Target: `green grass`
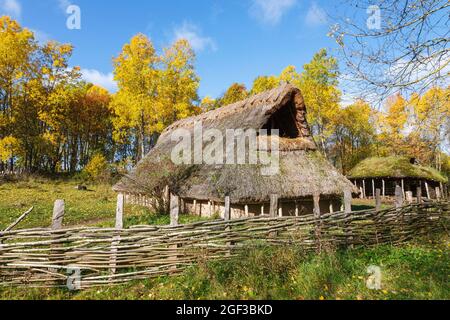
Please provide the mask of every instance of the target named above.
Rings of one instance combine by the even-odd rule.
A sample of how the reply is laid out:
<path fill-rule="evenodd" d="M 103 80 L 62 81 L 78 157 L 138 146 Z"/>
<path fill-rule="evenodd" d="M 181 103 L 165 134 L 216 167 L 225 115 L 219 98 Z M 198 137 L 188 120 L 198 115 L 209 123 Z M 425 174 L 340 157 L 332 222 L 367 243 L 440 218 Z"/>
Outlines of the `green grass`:
<path fill-rule="evenodd" d="M 115 214 L 117 194 L 111 190 L 111 185 L 101 184 L 88 185 L 88 191 L 79 191 L 74 188 L 79 184 L 76 180 L 66 179 L 51 180 L 44 178 L 31 178 L 17 182 L 0 183 L 0 231 L 12 223 L 23 213 L 33 206 L 34 210 L 27 218 L 18 225 L 19 229 L 42 227 L 50 227 L 54 200 L 65 199 L 65 214 L 63 223 L 65 227 L 81 226 L 113 227 L 115 223 Z M 162 225 L 169 224 L 170 218 L 166 215 L 155 215 L 146 208 L 127 205 L 125 209 L 124 223 L 125 227 L 138 224 L 155 224 Z M 180 216 L 180 222 L 185 223 L 199 221 L 200 217 Z"/>
<path fill-rule="evenodd" d="M 445 300 L 450 299 L 450 258 L 448 236 L 436 236 L 439 240 L 426 240 L 397 247 L 387 245 L 369 249 L 358 249 L 351 251 L 330 252 L 321 254 L 306 254 L 292 247 L 280 248 L 262 247 L 246 251 L 238 257 L 228 261 L 203 262 L 187 270 L 179 276 L 137 281 L 118 286 L 103 287 L 76 292 L 59 289 L 0 288 L 0 299 L 87 299 L 91 300 L 120 299 L 137 299 L 142 300 L 165 299 L 185 299 L 189 300 L 206 299 L 233 299 L 256 300 L 264 299 L 313 300 L 365 300 L 440 299 Z M 380 266 L 382 273 L 382 290 L 371 290 L 366 287 L 367 268 L 372 265 Z"/>
<path fill-rule="evenodd" d="M 376 208 L 375 201 L 370 199 L 353 199 L 352 202 L 352 211 L 360 211 L 371 210 Z M 393 207 L 393 203 L 392 202 L 384 201 L 383 199 L 381 208 L 382 210 L 389 209 Z"/>

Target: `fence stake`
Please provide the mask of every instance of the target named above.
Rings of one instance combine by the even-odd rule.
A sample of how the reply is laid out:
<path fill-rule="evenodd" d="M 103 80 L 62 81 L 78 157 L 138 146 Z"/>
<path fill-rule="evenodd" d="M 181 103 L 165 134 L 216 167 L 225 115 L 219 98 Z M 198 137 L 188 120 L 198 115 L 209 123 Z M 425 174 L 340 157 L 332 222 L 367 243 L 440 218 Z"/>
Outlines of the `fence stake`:
<path fill-rule="evenodd" d="M 381 191 L 380 189 L 376 189 L 376 202 L 375 200 L 376 206 L 376 210 L 377 212 L 381 211 L 382 202 L 381 201 Z"/>
<path fill-rule="evenodd" d="M 401 208 L 403 205 L 404 200 L 403 195 L 403 191 L 401 187 L 402 186 L 397 185 L 396 187 L 395 194 L 395 200 L 396 208 Z"/>
<path fill-rule="evenodd" d="M 226 221 L 230 221 L 231 219 L 231 201 L 229 196 L 226 196 L 225 199 L 225 209 L 224 220 Z M 231 229 L 230 225 L 228 225 L 225 230 L 228 234 L 231 230 Z M 226 244 L 229 248 L 230 247 L 232 246 L 232 242 L 227 241 Z M 231 251 L 232 250 L 228 251 L 226 255 L 229 256 L 231 255 Z"/>
<path fill-rule="evenodd" d="M 316 222 L 316 232 L 315 230 L 318 252 L 321 252 L 322 248 L 321 241 L 321 218 L 320 199 L 320 194 L 315 193 L 313 196 L 314 208 L 314 215 Z"/>
<path fill-rule="evenodd" d="M 344 193 L 344 209 L 347 217 L 351 216 L 352 210 L 352 194 L 351 190 L 345 190 Z M 353 249 L 353 237 L 352 230 L 350 225 L 350 221 L 345 223 L 344 231 L 349 235 L 348 237 L 349 247 Z"/>
<path fill-rule="evenodd" d="M 65 210 L 65 205 L 64 200 L 56 200 L 54 204 L 53 214 L 52 221 L 52 230 L 58 230 L 62 228 L 62 226 Z"/>
<path fill-rule="evenodd" d="M 270 217 L 277 217 L 278 209 L 278 195 L 272 194 L 270 197 L 270 212 L 269 210 Z"/>
<path fill-rule="evenodd" d="M 171 221 L 170 225 L 173 227 L 178 226 L 179 222 L 180 202 L 179 197 L 175 195 L 171 194 L 170 199 L 170 215 Z"/>
<path fill-rule="evenodd" d="M 120 193 L 117 197 L 116 217 L 116 221 L 115 228 L 118 229 L 123 229 L 123 223 L 124 205 L 124 194 Z"/>

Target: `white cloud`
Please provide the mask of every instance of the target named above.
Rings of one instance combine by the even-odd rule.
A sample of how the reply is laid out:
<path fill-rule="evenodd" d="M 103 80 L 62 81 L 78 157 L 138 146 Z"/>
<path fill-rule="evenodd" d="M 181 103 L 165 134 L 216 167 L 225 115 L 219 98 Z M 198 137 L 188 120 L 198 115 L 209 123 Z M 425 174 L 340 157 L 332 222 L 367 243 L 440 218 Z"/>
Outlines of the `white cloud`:
<path fill-rule="evenodd" d="M 286 13 L 297 3 L 297 0 L 252 0 L 252 5 L 250 9 L 250 13 L 255 17 L 260 20 L 264 23 L 272 25 L 278 24 Z"/>
<path fill-rule="evenodd" d="M 193 24 L 185 22 L 180 26 L 175 28 L 174 33 L 175 40 L 185 39 L 188 40 L 192 47 L 196 51 L 202 51 L 206 49 L 209 49 L 213 51 L 217 51 L 217 47 L 213 39 L 209 37 L 203 37 L 200 28 Z"/>
<path fill-rule="evenodd" d="M 114 77 L 112 73 L 105 74 L 97 70 L 93 69 L 82 69 L 81 71 L 83 79 L 86 81 L 102 87 L 110 91 L 110 92 L 114 92 L 117 91 L 117 84 L 114 79 Z"/>
<path fill-rule="evenodd" d="M 328 20 L 327 17 L 325 10 L 320 7 L 317 3 L 313 2 L 308 10 L 306 17 L 306 23 L 311 26 L 318 26 L 326 24 Z"/>
<path fill-rule="evenodd" d="M 10 15 L 12 17 L 18 19 L 21 17 L 22 9 L 22 7 L 18 0 L 0 0 L 0 9 L 2 14 Z"/>

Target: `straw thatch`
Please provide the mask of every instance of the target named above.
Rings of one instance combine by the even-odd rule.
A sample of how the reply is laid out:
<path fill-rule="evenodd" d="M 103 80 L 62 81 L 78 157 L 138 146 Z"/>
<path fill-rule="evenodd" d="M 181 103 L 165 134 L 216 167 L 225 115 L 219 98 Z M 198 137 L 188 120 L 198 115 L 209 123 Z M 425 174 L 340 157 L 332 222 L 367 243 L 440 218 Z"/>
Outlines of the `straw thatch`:
<path fill-rule="evenodd" d="M 396 178 L 401 179 L 408 178 L 419 179 L 427 181 L 432 181 L 442 183 L 448 183 L 448 179 L 435 169 L 428 167 L 417 165 L 413 159 L 407 157 L 397 156 L 392 156 L 390 157 L 375 157 L 366 159 L 360 163 L 350 172 L 349 177 L 351 179 L 376 178 Z"/>
<path fill-rule="evenodd" d="M 113 189 L 118 192 L 144 194 L 151 189 L 167 182 L 167 175 L 176 171 L 177 186 L 175 191 L 181 198 L 211 201 L 222 201 L 226 195 L 230 196 L 232 203 L 250 203 L 269 202 L 271 194 L 277 194 L 282 199 L 300 199 L 317 194 L 327 197 L 341 196 L 345 189 L 351 189 L 354 193 L 358 192 L 347 178 L 340 174 L 318 151 L 311 134 L 310 128 L 306 120 L 306 108 L 301 91 L 291 85 L 287 84 L 275 89 L 252 97 L 246 100 L 214 110 L 204 114 L 179 121 L 166 129 L 162 134 L 156 146 L 137 166 L 128 176 L 123 178 Z M 185 129 L 193 134 L 195 122 L 202 122 L 204 129 L 218 129 L 225 137 L 227 129 L 280 129 L 280 172 L 273 176 L 265 176 L 261 174 L 261 165 L 210 165 L 174 166 L 170 159 L 172 150 L 177 143 L 172 141 L 172 133 L 178 129 Z M 203 142 L 203 147 L 207 146 L 209 142 Z"/>

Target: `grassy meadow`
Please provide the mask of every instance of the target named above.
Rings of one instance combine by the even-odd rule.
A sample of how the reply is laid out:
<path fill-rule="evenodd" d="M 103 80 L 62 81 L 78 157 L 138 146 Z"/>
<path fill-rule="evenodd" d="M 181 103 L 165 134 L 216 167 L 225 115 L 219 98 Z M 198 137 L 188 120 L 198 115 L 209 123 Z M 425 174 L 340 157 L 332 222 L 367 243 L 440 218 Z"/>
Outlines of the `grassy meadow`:
<path fill-rule="evenodd" d="M 320 254 L 307 254 L 293 247 L 279 248 L 262 247 L 245 251 L 237 257 L 227 261 L 204 262 L 192 267 L 176 277 L 164 277 L 133 282 L 123 285 L 103 287 L 76 292 L 60 289 L 0 288 L 0 299 L 170 299 L 301 299 L 337 300 L 341 299 L 450 299 L 450 247 L 448 235 L 434 235 L 431 239 L 419 239 L 415 242 L 396 247 L 387 245 L 374 248 L 360 248 L 350 251 L 333 251 Z M 75 190 L 80 181 L 69 179 L 29 178 L 22 181 L 0 183 L 0 230 L 5 228 L 33 205 L 34 211 L 20 224 L 18 228 L 49 227 L 51 220 L 53 203 L 57 199 L 64 199 L 66 204 L 65 227 L 84 226 L 112 227 L 114 223 L 116 195 L 108 184 L 87 184 L 88 191 Z M 151 213 L 148 209 L 126 205 L 125 227 L 138 224 L 169 224 L 169 217 Z M 366 288 L 367 268 L 373 264 L 382 268 L 382 290 L 370 290 Z M 373 208 L 373 200 L 354 200 L 354 210 L 364 210 Z M 199 221 L 199 217 L 181 216 L 181 223 Z"/>
<path fill-rule="evenodd" d="M 425 239 L 398 247 L 386 246 L 316 254 L 307 254 L 293 247 L 281 248 L 269 248 L 265 247 L 248 250 L 237 257 L 227 261 L 204 262 L 192 267 L 176 277 L 164 277 L 133 282 L 123 285 L 96 288 L 77 292 L 57 289 L 0 288 L 0 299 L 20 299 L 39 300 L 43 299 L 102 300 L 129 299 L 136 300 L 176 300 L 233 299 L 256 300 L 264 299 L 279 300 L 406 300 L 450 299 L 450 256 L 448 236 L 437 235 L 432 239 Z M 368 277 L 367 268 L 372 265 L 380 266 L 382 273 L 382 290 L 371 290 L 367 288 L 366 283 Z"/>
<path fill-rule="evenodd" d="M 21 229 L 26 228 L 50 227 L 54 200 L 65 199 L 65 214 L 63 223 L 65 227 L 88 226 L 101 227 L 113 227 L 115 223 L 115 215 L 117 194 L 113 192 L 111 184 L 87 184 L 88 190 L 83 192 L 75 189 L 80 182 L 75 179 L 52 179 L 36 177 L 32 177 L 20 181 L 0 183 L 0 230 L 4 229 L 15 221 L 19 216 L 30 208 L 34 207 L 32 213 L 16 227 Z M 127 205 L 125 209 L 124 227 L 141 224 L 165 225 L 170 223 L 170 217 L 163 215 L 157 215 L 142 207 Z M 180 219 L 181 223 L 194 222 L 201 218 L 181 215 Z"/>

